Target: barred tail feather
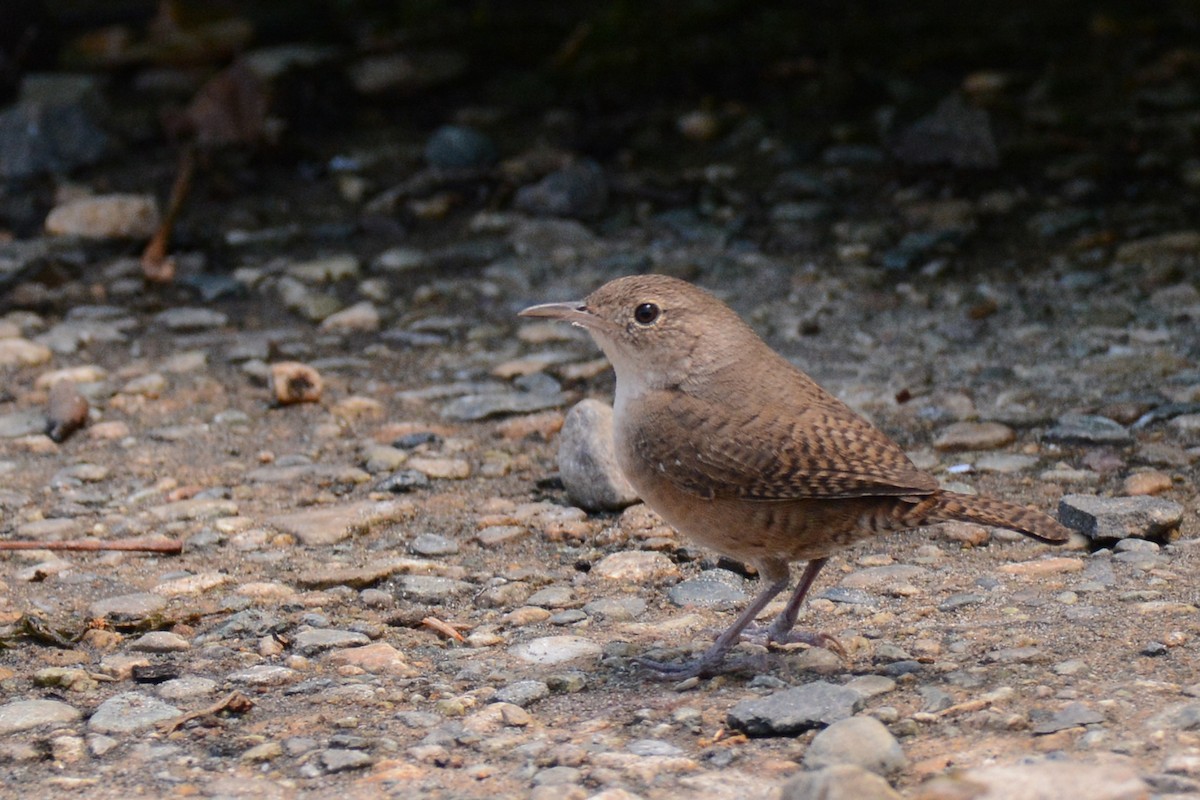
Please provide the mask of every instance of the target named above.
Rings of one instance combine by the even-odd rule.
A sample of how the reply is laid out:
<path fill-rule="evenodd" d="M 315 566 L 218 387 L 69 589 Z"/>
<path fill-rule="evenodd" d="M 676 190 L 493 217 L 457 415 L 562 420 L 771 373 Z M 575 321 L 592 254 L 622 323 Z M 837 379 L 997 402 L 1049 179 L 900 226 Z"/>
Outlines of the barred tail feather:
<path fill-rule="evenodd" d="M 1068 540 L 1070 532 L 1066 527 L 1040 511 L 988 497 L 947 492 L 937 492 L 930 500 L 936 499 L 936 504 L 930 511 L 928 517 L 929 521 L 962 521 L 1009 529 L 1051 544 L 1062 544 Z"/>

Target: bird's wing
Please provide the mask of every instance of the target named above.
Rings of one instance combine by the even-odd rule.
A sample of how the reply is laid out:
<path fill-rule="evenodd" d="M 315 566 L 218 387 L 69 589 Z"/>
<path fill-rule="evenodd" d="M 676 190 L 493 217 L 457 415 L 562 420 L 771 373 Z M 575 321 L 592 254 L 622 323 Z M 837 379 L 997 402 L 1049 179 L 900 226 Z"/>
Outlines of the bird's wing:
<path fill-rule="evenodd" d="M 806 392 L 808 403 L 783 406 L 753 402 L 735 407 L 724 406 L 715 414 L 713 404 L 681 392 L 654 391 L 640 398 L 636 424 L 629 428 L 625 444 L 646 468 L 696 496 L 769 500 L 924 495 L 938 490 L 936 479 L 917 469 L 895 443 L 831 395 L 811 384 L 817 392 Z"/>

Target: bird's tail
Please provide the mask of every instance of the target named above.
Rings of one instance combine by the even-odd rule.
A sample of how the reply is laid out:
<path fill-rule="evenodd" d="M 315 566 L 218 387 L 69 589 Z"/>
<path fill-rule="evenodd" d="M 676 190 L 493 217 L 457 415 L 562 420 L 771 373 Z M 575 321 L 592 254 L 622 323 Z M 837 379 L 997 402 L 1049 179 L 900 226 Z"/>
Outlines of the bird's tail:
<path fill-rule="evenodd" d="M 1044 513 L 1030 508 L 984 496 L 970 495 L 942 491 L 923 499 L 921 505 L 931 503 L 926 513 L 925 523 L 955 520 L 1009 529 L 1051 544 L 1061 544 L 1069 540 L 1070 530 Z"/>

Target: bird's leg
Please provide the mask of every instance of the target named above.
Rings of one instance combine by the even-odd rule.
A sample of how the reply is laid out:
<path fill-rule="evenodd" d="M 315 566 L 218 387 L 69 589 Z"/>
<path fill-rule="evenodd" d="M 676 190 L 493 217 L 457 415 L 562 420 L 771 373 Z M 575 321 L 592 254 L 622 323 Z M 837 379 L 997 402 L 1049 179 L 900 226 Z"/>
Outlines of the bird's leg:
<path fill-rule="evenodd" d="M 754 599 L 732 624 L 720 635 L 709 649 L 696 660 L 678 664 L 658 661 L 642 658 L 635 659 L 636 663 L 660 673 L 663 677 L 676 679 L 717 674 L 727 651 L 737 643 L 743 631 L 771 601 L 775 597 L 786 588 L 789 582 L 789 576 L 785 564 L 782 576 L 777 578 L 758 595 Z"/>
<path fill-rule="evenodd" d="M 801 606 L 814 581 L 828 559 L 819 558 L 810 561 L 785 607 L 765 631 L 765 638 L 768 643 L 786 644 L 791 643 L 804 643 L 829 649 L 843 658 L 849 657 L 846 650 L 837 639 L 830 635 L 818 632 L 793 631 Z"/>

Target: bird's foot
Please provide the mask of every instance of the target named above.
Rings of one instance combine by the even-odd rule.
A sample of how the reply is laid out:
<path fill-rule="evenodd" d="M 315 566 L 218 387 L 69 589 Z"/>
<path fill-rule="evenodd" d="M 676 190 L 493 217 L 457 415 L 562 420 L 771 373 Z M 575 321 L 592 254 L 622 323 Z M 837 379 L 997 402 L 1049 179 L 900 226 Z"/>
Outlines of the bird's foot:
<path fill-rule="evenodd" d="M 763 670 L 766 661 L 765 654 L 743 658 L 726 659 L 724 653 L 706 654 L 692 661 L 678 662 L 667 662 L 641 657 L 633 659 L 635 663 L 656 673 L 658 678 L 664 680 L 683 680 L 694 677 L 709 677 L 749 669 Z"/>
<path fill-rule="evenodd" d="M 743 639 L 765 646 L 772 644 L 784 646 L 790 644 L 806 644 L 813 647 L 819 647 L 830 650 L 845 661 L 850 661 L 849 653 L 837 638 L 828 633 L 791 630 L 779 630 L 779 626 L 773 624 L 768 626 L 756 626 L 743 633 Z"/>

